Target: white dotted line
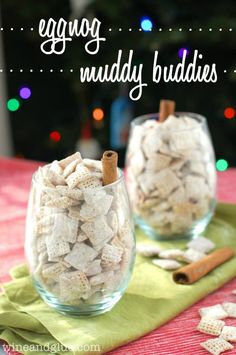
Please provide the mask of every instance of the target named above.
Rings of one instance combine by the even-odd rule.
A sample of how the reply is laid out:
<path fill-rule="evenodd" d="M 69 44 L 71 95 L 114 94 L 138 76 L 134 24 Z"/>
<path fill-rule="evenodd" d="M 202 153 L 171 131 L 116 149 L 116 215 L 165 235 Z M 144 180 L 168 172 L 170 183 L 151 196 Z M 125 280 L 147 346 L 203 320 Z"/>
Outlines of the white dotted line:
<path fill-rule="evenodd" d="M 65 71 L 69 71 L 71 73 L 75 72 L 75 69 L 72 68 L 68 69 L 33 69 L 31 68 L 27 70 L 25 69 L 12 69 L 12 68 L 8 70 L 2 69 L 0 69 L 0 73 L 6 72 L 9 71 L 11 73 L 15 72 L 19 72 L 21 73 L 29 71 L 31 73 L 36 72 L 45 73 L 49 72 L 51 73 L 56 72 L 60 71 L 59 72 L 63 73 Z M 223 72 L 225 73 L 229 72 L 233 72 L 236 73 L 236 69 L 232 69 L 230 70 L 224 69 Z M 199 59 L 202 59 L 203 57 L 200 53 L 199 55 Z"/>
<path fill-rule="evenodd" d="M 190 28 L 186 29 L 180 28 L 172 29 L 174 28 L 167 28 L 166 30 L 170 32 L 177 31 L 181 32 L 184 31 L 190 31 L 188 32 L 196 31 L 201 32 L 205 30 L 202 28 L 198 28 L 194 29 Z M 233 28 L 224 29 L 222 28 L 217 28 L 216 31 L 218 30 L 220 32 L 227 31 L 232 32 L 233 30 Z M 32 27 L 30 28 L 25 28 L 21 27 L 20 30 L 21 31 L 28 30 L 32 31 L 36 30 Z M 147 31 L 143 30 L 142 28 L 138 28 L 138 31 L 142 32 L 140 31 L 146 32 L 154 30 L 153 28 L 152 28 Z M 19 29 L 18 28 L 10 27 L 10 31 L 14 31 Z M 0 31 L 8 30 L 8 28 L 4 28 L 2 27 L 1 26 Z M 161 32 L 165 29 L 160 28 L 157 28 L 155 29 Z M 124 29 L 120 27 L 118 30 L 120 32 L 124 30 Z M 207 29 L 205 29 L 211 32 L 214 30 L 211 28 Z M 114 30 L 111 28 L 108 29 L 109 33 L 110 32 Z M 129 28 L 128 31 L 131 31 L 136 29 Z"/>

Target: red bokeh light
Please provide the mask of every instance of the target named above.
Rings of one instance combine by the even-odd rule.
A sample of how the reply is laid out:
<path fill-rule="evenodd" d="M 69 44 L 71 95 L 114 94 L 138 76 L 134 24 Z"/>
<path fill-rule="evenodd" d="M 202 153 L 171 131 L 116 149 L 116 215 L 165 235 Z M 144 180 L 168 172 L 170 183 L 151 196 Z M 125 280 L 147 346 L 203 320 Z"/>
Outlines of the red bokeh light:
<path fill-rule="evenodd" d="M 57 131 L 52 131 L 50 134 L 50 140 L 54 141 L 55 142 L 59 142 L 61 139 L 61 134 Z"/>
<path fill-rule="evenodd" d="M 234 108 L 230 107 L 228 107 L 224 110 L 224 114 L 225 118 L 230 119 L 234 118 L 236 113 Z"/>

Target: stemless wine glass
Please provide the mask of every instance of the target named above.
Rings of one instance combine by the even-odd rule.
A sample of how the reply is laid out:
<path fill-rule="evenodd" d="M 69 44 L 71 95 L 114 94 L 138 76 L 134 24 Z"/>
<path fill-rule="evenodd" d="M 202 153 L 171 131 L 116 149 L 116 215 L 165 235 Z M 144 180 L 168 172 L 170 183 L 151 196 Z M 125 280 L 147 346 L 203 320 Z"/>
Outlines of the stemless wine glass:
<path fill-rule="evenodd" d="M 83 190 L 79 200 L 73 204 L 73 208 L 57 208 L 52 200 L 56 198 L 55 189 L 44 185 L 38 178 L 39 172 L 35 173 L 33 177 L 27 213 L 25 250 L 35 287 L 42 298 L 46 303 L 61 313 L 76 316 L 90 316 L 100 314 L 109 310 L 117 303 L 124 293 L 130 279 L 135 257 L 135 244 L 132 214 L 122 172 L 119 169 L 119 180 L 109 185 L 92 189 Z M 76 224 L 78 230 L 74 241 L 74 228 Z M 59 257 L 54 255 L 55 249 L 61 251 Z M 109 208 L 106 212 L 105 201 L 109 201 Z M 101 214 L 94 211 L 103 211 Z M 85 211 L 87 217 L 85 221 Z"/>
<path fill-rule="evenodd" d="M 216 203 L 216 177 L 214 152 L 206 120 L 203 116 L 193 113 L 178 112 L 163 122 L 158 122 L 159 114 L 150 114 L 136 118 L 132 123 L 130 136 L 126 159 L 127 186 L 136 222 L 146 233 L 150 238 L 162 240 L 185 238 L 191 238 L 202 233 L 212 217 Z"/>

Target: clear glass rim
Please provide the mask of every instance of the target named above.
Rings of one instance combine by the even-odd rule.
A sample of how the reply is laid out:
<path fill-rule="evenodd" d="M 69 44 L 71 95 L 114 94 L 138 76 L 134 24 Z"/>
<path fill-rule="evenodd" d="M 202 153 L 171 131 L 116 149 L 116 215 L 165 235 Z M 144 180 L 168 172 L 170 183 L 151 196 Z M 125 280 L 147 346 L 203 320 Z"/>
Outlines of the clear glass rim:
<path fill-rule="evenodd" d="M 110 184 L 99 187 L 98 187 L 91 189 L 85 189 L 88 191 L 99 191 L 101 190 L 110 188 L 120 184 L 123 182 L 124 182 L 124 175 L 122 169 L 121 170 L 118 166 L 117 168 L 118 172 L 118 179 L 114 182 Z M 49 191 L 55 191 L 55 188 L 49 187 L 39 182 L 37 178 L 38 169 L 33 173 L 32 178 L 32 182 L 37 185 L 41 188 L 45 189 Z M 56 186 L 61 186 L 68 187 L 67 185 L 58 185 Z M 50 166 L 52 164 L 47 164 L 47 166 Z M 79 188 L 80 187 L 76 188 L 79 189 Z M 82 188 L 81 191 L 83 191 Z M 41 168 L 43 168 L 42 166 Z"/>
<path fill-rule="evenodd" d="M 204 127 L 208 126 L 207 125 L 206 117 L 203 116 L 199 114 L 190 112 L 176 112 L 175 111 L 174 116 L 180 117 L 181 116 L 187 116 L 196 120 L 199 124 L 199 126 L 194 127 L 178 128 L 174 128 L 172 129 L 168 127 L 168 131 L 188 131 L 201 128 Z M 140 125 L 144 122 L 149 119 L 159 119 L 159 113 L 149 113 L 151 114 L 147 114 L 139 116 L 133 119 L 131 123 L 131 127 L 133 128 L 136 126 Z"/>

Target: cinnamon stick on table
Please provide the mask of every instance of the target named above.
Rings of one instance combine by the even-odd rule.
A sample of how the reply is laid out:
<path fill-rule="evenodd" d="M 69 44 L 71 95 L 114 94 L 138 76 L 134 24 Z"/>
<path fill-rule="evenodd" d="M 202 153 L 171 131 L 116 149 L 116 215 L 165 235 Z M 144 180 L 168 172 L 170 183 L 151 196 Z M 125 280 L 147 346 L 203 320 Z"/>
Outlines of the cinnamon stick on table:
<path fill-rule="evenodd" d="M 167 119 L 169 115 L 174 114 L 175 110 L 175 101 L 169 100 L 162 100 L 160 101 L 159 116 L 159 122 L 163 122 Z"/>
<path fill-rule="evenodd" d="M 218 266 L 222 264 L 226 261 L 232 258 L 235 254 L 234 250 L 229 247 L 224 247 L 217 250 L 198 261 L 190 264 L 179 269 L 173 273 L 173 279 L 176 283 L 181 284 L 191 284 L 195 282 L 204 276 Z"/>
<path fill-rule="evenodd" d="M 118 177 L 117 172 L 118 155 L 116 152 L 112 151 L 106 151 L 103 153 L 102 162 L 102 171 L 103 185 L 107 185 L 112 183 L 116 181 Z"/>

